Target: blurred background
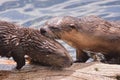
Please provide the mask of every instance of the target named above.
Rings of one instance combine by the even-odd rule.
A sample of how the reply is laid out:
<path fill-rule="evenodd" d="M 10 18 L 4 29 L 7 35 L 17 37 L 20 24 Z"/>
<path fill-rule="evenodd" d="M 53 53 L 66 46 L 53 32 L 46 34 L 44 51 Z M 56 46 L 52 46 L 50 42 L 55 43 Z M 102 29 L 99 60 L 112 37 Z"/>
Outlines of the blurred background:
<path fill-rule="evenodd" d="M 63 16 L 67 15 L 76 17 L 80 17 L 90 15 L 96 15 L 108 20 L 112 20 L 117 21 L 115 20 L 120 20 L 120 0 L 0 0 L 0 20 L 3 20 L 16 23 L 25 27 L 30 27 L 39 29 L 44 23 L 46 21 L 51 18 L 55 16 Z M 60 41 L 68 50 L 75 60 L 75 49 L 72 48 L 66 44 L 64 42 Z"/>

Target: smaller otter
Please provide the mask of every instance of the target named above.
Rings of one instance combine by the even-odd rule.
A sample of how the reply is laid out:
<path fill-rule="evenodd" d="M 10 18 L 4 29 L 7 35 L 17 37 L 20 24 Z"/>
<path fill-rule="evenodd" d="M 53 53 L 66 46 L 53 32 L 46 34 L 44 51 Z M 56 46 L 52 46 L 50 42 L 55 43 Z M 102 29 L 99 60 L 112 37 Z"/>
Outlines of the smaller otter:
<path fill-rule="evenodd" d="M 52 38 L 56 39 L 60 39 L 64 41 L 73 47 L 76 48 L 77 55 L 76 57 L 78 62 L 84 62 L 89 58 L 83 50 L 95 52 L 100 53 L 98 52 L 103 53 L 106 59 L 107 60 L 111 60 L 109 59 L 115 58 L 119 56 L 120 56 L 120 24 L 117 24 L 119 23 L 112 21 L 114 22 L 107 21 L 103 19 L 96 16 L 89 16 L 81 18 L 78 18 L 70 16 L 66 16 L 62 17 L 56 17 L 49 20 L 45 23 L 44 28 L 43 26 L 40 30 L 42 35 Z"/>
<path fill-rule="evenodd" d="M 73 62 L 72 59 L 65 48 L 62 45 L 55 41 L 46 37 L 42 36 L 39 31 L 39 30 L 28 28 L 23 28 L 19 26 L 12 23 L 7 22 L 3 21 L 0 21 L 0 56 L 5 57 L 13 57 L 14 60 L 17 64 L 16 69 L 21 69 L 25 64 L 25 60 L 24 56 L 27 55 L 31 58 L 31 60 L 35 62 L 39 62 L 41 64 L 56 67 L 62 68 L 71 66 Z"/>

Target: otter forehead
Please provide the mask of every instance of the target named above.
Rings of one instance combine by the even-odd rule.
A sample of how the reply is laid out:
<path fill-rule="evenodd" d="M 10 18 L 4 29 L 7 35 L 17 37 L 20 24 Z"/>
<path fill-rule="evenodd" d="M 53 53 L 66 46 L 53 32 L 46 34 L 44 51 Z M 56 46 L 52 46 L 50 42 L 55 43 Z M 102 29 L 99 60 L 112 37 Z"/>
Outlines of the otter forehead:
<path fill-rule="evenodd" d="M 61 25 L 74 24 L 77 22 L 79 22 L 79 19 L 71 16 L 65 16 L 61 17 L 55 17 L 47 21 L 46 25 L 51 26 L 55 26 L 53 27 Z"/>
<path fill-rule="evenodd" d="M 58 24 L 62 23 L 63 19 L 63 17 L 55 17 L 53 18 L 49 20 L 48 20 L 46 24 L 50 26 L 55 25 L 60 25 Z"/>

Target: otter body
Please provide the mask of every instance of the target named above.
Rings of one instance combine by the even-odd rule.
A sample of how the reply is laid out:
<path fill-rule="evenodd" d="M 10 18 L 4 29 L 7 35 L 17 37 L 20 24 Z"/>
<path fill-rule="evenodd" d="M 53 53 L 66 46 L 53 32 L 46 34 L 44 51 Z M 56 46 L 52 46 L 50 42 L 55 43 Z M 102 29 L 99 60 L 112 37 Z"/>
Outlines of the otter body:
<path fill-rule="evenodd" d="M 61 45 L 57 42 L 53 40 L 47 38 L 41 35 L 39 31 L 35 29 L 25 28 L 19 27 L 19 26 L 8 22 L 0 21 L 0 56 L 5 57 L 13 57 L 13 58 L 17 64 L 16 70 L 17 69 L 21 69 L 25 64 L 25 60 L 24 56 L 27 55 L 32 59 L 30 60 L 36 61 L 34 62 L 39 62 L 41 64 L 48 65 L 50 66 L 63 68 L 64 67 L 69 67 L 72 63 L 72 59 L 69 55 L 66 49 Z"/>
<path fill-rule="evenodd" d="M 69 16 L 66 16 L 62 17 L 56 17 L 47 21 L 45 25 L 41 28 L 41 32 L 42 34 L 51 38 L 53 38 L 60 39 L 64 41 L 73 47 L 76 48 L 77 56 L 76 55 L 77 61 L 84 62 L 88 59 L 88 56 L 84 53 L 83 49 L 84 50 L 90 51 L 103 53 L 108 60 L 112 58 L 114 58 L 120 56 L 120 24 L 116 23 L 118 22 L 113 22 L 107 21 L 103 19 L 96 16 L 89 16 L 81 18 L 78 18 Z"/>

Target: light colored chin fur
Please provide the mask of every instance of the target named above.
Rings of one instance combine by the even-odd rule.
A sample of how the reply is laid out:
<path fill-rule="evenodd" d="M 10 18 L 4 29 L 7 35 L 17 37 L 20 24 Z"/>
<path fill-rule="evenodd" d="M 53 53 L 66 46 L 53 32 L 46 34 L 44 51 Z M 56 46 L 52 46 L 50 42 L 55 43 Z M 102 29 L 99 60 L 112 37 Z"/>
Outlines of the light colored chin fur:
<path fill-rule="evenodd" d="M 87 33 L 87 35 L 83 33 L 78 32 L 75 30 L 73 30 L 69 32 L 64 32 L 64 35 L 61 36 L 62 41 L 63 40 L 70 45 L 75 48 L 78 48 L 87 50 L 91 50 L 95 49 L 95 47 L 99 45 L 104 47 L 105 48 L 109 47 L 110 46 L 112 45 L 106 41 L 102 40 L 103 39 L 99 39 L 96 37 L 91 36 L 93 35 L 88 35 Z M 98 48 L 98 50 L 102 50 L 100 49 Z"/>

